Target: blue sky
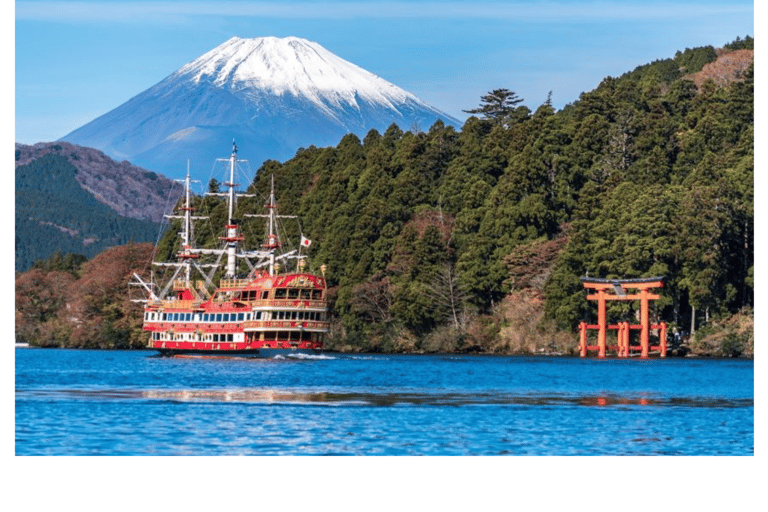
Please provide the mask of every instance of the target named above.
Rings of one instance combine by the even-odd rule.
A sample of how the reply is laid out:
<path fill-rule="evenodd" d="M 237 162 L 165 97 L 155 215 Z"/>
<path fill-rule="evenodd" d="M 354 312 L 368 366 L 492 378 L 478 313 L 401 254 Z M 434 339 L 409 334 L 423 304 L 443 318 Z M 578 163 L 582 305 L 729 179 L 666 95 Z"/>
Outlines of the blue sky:
<path fill-rule="evenodd" d="M 594 89 L 605 76 L 617 76 L 656 59 L 672 57 L 676 51 L 706 45 L 721 46 L 738 36 L 755 35 L 753 2 L 745 0 L 587 1 L 385 1 L 345 0 L 337 1 L 115 0 L 103 1 L 19 0 L 15 2 L 15 141 L 25 143 L 55 140 L 112 109 L 165 78 L 175 70 L 232 37 L 294 36 L 315 41 L 334 53 L 394 83 L 456 118 L 467 119 L 462 110 L 477 107 L 480 96 L 495 88 L 511 88 L 532 110 L 545 101 L 549 90 L 557 109 L 578 99 L 580 93 Z"/>

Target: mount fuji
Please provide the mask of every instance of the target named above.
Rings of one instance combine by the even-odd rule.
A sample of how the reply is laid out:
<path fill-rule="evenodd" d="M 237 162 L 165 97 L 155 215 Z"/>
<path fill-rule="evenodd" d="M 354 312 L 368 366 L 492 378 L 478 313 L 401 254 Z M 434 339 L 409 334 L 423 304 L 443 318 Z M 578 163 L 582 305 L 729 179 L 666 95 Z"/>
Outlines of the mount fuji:
<path fill-rule="evenodd" d="M 184 66 L 160 82 L 120 106 L 66 135 L 60 140 L 98 149 L 117 160 L 128 160 L 134 164 L 172 177 L 182 175 L 188 158 L 192 163 L 192 176 L 205 181 L 210 177 L 206 171 L 217 157 L 227 157 L 233 140 L 237 140 L 240 158 L 248 159 L 254 170 L 266 159 L 284 160 L 292 157 L 300 147 L 336 145 L 345 134 L 353 133 L 362 138 L 371 128 L 382 132 L 395 122 L 403 131 L 416 127 L 427 129 L 438 119 L 459 129 L 460 122 L 383 79 L 335 55 L 316 43 L 298 37 L 245 39 L 234 37 Z"/>

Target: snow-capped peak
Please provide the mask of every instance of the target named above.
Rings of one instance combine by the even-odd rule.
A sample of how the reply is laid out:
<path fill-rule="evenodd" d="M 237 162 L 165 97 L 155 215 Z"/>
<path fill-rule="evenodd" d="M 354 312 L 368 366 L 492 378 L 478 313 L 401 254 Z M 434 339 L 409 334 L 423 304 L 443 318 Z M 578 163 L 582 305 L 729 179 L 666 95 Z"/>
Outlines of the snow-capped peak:
<path fill-rule="evenodd" d="M 178 79 L 183 77 L 197 82 L 204 81 L 219 87 L 237 90 L 248 89 L 257 89 L 280 96 L 286 94 L 306 98 L 324 109 L 330 106 L 337 107 L 343 103 L 357 107 L 356 98 L 395 109 L 394 105 L 406 101 L 424 104 L 418 98 L 381 78 L 335 55 L 316 43 L 297 37 L 278 38 L 268 37 L 249 39 L 234 37 L 176 71 Z"/>
<path fill-rule="evenodd" d="M 458 121 L 421 101 L 413 95 L 373 74 L 336 56 L 317 44 L 298 37 L 245 39 L 234 37 L 174 72 L 163 80 L 114 109 L 65 136 L 62 140 L 99 149 L 116 159 L 125 160 L 159 173 L 175 173 L 180 162 L 209 162 L 235 139 L 239 142 L 240 156 L 257 166 L 267 159 L 285 160 L 296 154 L 298 147 L 336 146 L 347 133 L 363 137 L 373 129 L 383 132 L 394 123 L 404 130 L 419 129 L 431 126 L 438 120 L 457 129 L 461 125 Z M 195 179 L 207 180 L 206 176 L 196 175 Z"/>

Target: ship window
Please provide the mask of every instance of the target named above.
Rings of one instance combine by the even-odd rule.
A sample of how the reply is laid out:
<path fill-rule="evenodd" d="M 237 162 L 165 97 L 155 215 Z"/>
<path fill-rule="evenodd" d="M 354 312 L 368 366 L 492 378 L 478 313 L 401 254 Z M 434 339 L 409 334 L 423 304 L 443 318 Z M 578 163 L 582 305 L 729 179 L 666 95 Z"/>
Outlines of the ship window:
<path fill-rule="evenodd" d="M 243 321 L 245 316 L 243 313 L 239 313 L 237 316 L 237 320 L 239 321 Z"/>
<path fill-rule="evenodd" d="M 294 311 L 293 311 L 291 315 L 291 319 L 296 320 L 298 316 L 298 312 Z"/>
<path fill-rule="evenodd" d="M 259 320 L 261 319 L 262 315 L 262 313 L 261 312 L 257 312 L 256 315 L 256 319 Z"/>
<path fill-rule="evenodd" d="M 228 322 L 229 320 L 229 314 L 223 314 L 223 320 L 224 322 Z"/>
<path fill-rule="evenodd" d="M 297 299 L 299 296 L 299 290 L 297 289 L 289 289 L 288 292 L 288 298 L 291 299 Z"/>
<path fill-rule="evenodd" d="M 275 292 L 275 299 L 284 299 L 286 298 L 287 290 L 285 289 L 276 289 Z"/>
<path fill-rule="evenodd" d="M 276 340 L 276 335 L 277 333 L 273 331 L 268 331 L 264 333 L 264 340 L 267 341 L 272 341 Z"/>
<path fill-rule="evenodd" d="M 311 290 L 307 289 L 302 289 L 301 292 L 301 299 L 307 300 L 311 298 Z"/>
<path fill-rule="evenodd" d="M 261 297 L 262 300 L 264 300 L 268 299 L 269 293 L 269 291 L 263 291 Z"/>
<path fill-rule="evenodd" d="M 290 341 L 300 341 L 300 334 L 302 333 L 298 332 L 300 331 L 290 332 Z"/>
<path fill-rule="evenodd" d="M 233 334 L 228 334 L 227 337 L 227 341 L 233 341 Z"/>
<path fill-rule="evenodd" d="M 186 316 L 186 321 L 190 321 L 192 316 L 191 313 L 187 313 Z"/>
<path fill-rule="evenodd" d="M 315 300 L 320 300 L 321 298 L 321 290 L 312 290 L 312 299 Z"/>
<path fill-rule="evenodd" d="M 216 314 L 216 320 L 214 321 L 218 322 L 221 322 L 222 320 L 222 314 Z"/>

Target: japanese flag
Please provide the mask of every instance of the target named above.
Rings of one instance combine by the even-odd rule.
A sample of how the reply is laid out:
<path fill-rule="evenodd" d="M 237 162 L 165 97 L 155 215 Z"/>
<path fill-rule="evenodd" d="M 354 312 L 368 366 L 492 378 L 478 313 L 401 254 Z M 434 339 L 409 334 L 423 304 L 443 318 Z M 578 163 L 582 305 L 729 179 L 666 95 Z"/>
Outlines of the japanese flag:
<path fill-rule="evenodd" d="M 304 247 L 309 247 L 311 244 L 312 243 L 310 239 L 308 239 L 303 236 L 301 236 L 301 245 Z"/>

